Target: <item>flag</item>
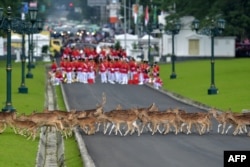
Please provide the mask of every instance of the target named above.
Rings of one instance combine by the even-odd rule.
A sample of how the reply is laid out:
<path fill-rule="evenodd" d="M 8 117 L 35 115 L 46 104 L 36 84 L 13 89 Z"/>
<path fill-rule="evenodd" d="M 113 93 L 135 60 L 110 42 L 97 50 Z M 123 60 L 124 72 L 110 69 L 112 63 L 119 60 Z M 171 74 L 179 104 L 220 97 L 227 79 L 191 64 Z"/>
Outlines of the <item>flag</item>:
<path fill-rule="evenodd" d="M 133 11 L 134 23 L 136 24 L 137 23 L 138 13 L 138 4 L 134 4 L 133 7 Z"/>
<path fill-rule="evenodd" d="M 149 21 L 149 15 L 148 6 L 146 6 L 145 13 L 145 25 L 147 25 Z"/>

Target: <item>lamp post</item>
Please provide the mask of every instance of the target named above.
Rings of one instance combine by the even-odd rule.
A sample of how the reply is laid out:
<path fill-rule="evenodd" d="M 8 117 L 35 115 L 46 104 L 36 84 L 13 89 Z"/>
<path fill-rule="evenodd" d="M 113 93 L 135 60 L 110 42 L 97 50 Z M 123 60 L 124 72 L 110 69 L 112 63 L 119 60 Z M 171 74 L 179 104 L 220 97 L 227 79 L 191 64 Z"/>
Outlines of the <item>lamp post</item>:
<path fill-rule="evenodd" d="M 18 87 L 18 92 L 20 93 L 24 93 L 24 94 L 28 93 L 28 89 L 25 85 L 25 63 L 26 59 L 25 52 L 25 34 L 28 29 L 28 23 L 24 20 L 20 20 L 20 22 L 16 24 L 17 28 L 16 28 L 15 32 L 21 34 L 22 36 L 22 46 L 21 61 L 22 65 L 21 66 L 21 83 L 19 89 Z"/>
<path fill-rule="evenodd" d="M 32 30 L 34 30 L 35 27 L 34 26 L 37 20 L 37 12 L 38 12 L 37 8 L 33 7 L 31 8 L 29 8 L 30 21 L 32 26 Z M 31 62 L 30 64 L 31 68 L 35 68 L 34 59 L 34 51 L 33 38 L 33 34 L 36 32 L 32 31 L 31 34 Z"/>
<path fill-rule="evenodd" d="M 225 20 L 223 19 L 218 19 L 217 21 L 213 20 L 211 22 L 209 26 L 204 27 L 200 29 L 200 24 L 199 20 L 195 19 L 192 24 L 194 30 L 199 34 L 201 34 L 206 35 L 211 37 L 211 56 L 210 60 L 211 64 L 211 83 L 209 88 L 208 89 L 208 94 L 210 95 L 217 94 L 218 92 L 218 90 L 215 85 L 215 75 L 214 77 L 215 70 L 215 66 L 214 49 L 214 37 L 222 34 L 222 33 L 225 28 Z M 197 30 L 201 29 L 200 30 L 200 31 Z"/>
<path fill-rule="evenodd" d="M 27 67 L 28 69 L 28 73 L 26 74 L 26 78 L 31 78 L 29 79 L 33 78 L 33 74 L 31 72 L 31 68 L 34 68 L 35 66 L 36 65 L 32 64 L 33 60 L 33 34 L 35 30 L 34 25 L 36 21 L 37 17 L 37 8 L 29 8 L 29 12 L 30 20 L 31 23 L 29 29 L 30 29 L 28 33 L 28 40 L 29 44 L 28 47 L 29 45 L 28 54 L 28 63 Z"/>
<path fill-rule="evenodd" d="M 6 100 L 5 107 L 1 109 L 3 110 L 1 111 L 13 111 L 17 110 L 12 106 L 12 97 L 11 99 L 12 91 L 11 89 L 12 85 L 12 80 L 11 76 L 12 72 L 11 57 L 11 31 L 22 33 L 22 38 L 23 36 L 22 43 L 22 78 L 21 85 L 19 88 L 19 92 L 21 93 L 25 93 L 29 91 L 25 85 L 24 74 L 25 59 L 24 50 L 24 34 L 27 30 L 27 24 L 22 20 L 19 19 L 21 18 L 15 18 L 11 17 L 11 7 L 8 7 L 7 10 L 7 14 L 5 17 L 4 14 L 3 8 L 0 8 L 0 29 L 4 30 L 6 32 L 7 38 L 7 49 L 6 72 Z"/>
<path fill-rule="evenodd" d="M 5 107 L 1 110 L 4 111 L 15 111 L 15 110 L 12 105 L 11 96 L 11 84 L 12 86 L 11 79 L 12 68 L 11 63 L 11 32 L 12 28 L 11 23 L 12 23 L 11 12 L 11 7 L 8 7 L 7 10 L 7 15 L 5 18 L 4 15 L 3 8 L 0 8 L 0 28 L 6 31 L 7 37 L 7 53 L 6 70 L 6 90 L 6 100 Z"/>
<path fill-rule="evenodd" d="M 151 33 L 156 27 L 156 25 L 155 24 L 151 24 L 150 21 L 147 25 L 148 39 L 148 59 L 150 64 L 153 65 L 154 58 L 153 57 L 152 55 L 151 57 L 151 49 L 150 51 L 151 45 L 150 47 L 151 43 L 150 39 Z"/>
<path fill-rule="evenodd" d="M 174 42 L 175 34 L 176 36 L 179 32 L 181 27 L 181 23 L 180 25 L 179 21 L 174 21 L 173 23 L 167 26 L 166 34 L 167 34 L 172 36 L 172 51 L 171 60 L 172 68 L 172 72 L 170 76 L 170 79 L 174 79 L 178 76 L 177 75 L 175 71 L 175 58 L 176 60 L 175 51 L 175 40 Z"/>

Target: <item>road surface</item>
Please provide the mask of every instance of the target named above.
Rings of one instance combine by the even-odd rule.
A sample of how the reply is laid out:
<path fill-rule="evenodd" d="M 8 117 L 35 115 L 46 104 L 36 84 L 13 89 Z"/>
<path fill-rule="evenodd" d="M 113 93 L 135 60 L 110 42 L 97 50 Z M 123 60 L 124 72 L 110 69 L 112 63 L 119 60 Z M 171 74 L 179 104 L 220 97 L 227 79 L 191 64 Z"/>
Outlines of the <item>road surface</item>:
<path fill-rule="evenodd" d="M 94 162 L 97 167 L 154 167 L 196 167 L 200 166 L 205 167 L 223 167 L 223 154 L 225 150 L 250 150 L 250 138 L 245 135 L 235 136 L 232 135 L 232 131 L 227 135 L 222 135 L 217 133 L 217 122 L 213 119 L 213 131 L 208 134 L 205 134 L 201 136 L 195 132 L 188 135 L 181 133 L 177 135 L 170 133 L 166 135 L 162 135 L 158 133 L 152 136 L 149 132 L 145 132 L 138 137 L 136 133 L 131 136 L 109 135 L 98 132 L 94 135 L 88 136 L 81 132 L 82 137 L 85 142 L 88 151 Z M 113 109 L 119 104 L 124 108 L 142 107 L 146 107 L 155 102 L 161 111 L 162 110 L 170 108 L 177 108 L 184 109 L 189 112 L 206 111 L 196 107 L 184 103 L 174 99 L 161 92 L 149 87 L 145 85 L 141 86 L 132 85 L 106 84 L 101 84 L 98 79 L 96 83 L 91 85 L 78 83 L 68 84 L 64 84 L 63 88 L 67 97 L 69 108 L 79 110 L 95 108 L 95 105 L 102 102 L 102 93 L 105 92 L 107 99 L 104 109 L 107 112 Z"/>

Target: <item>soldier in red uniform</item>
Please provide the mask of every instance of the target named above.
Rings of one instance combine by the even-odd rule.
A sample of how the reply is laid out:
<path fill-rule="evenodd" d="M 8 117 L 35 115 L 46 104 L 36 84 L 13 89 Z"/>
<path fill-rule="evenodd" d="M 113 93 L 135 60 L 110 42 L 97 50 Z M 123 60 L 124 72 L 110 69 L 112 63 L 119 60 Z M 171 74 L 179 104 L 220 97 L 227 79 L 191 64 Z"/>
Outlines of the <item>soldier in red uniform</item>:
<path fill-rule="evenodd" d="M 55 78 L 54 83 L 56 85 L 60 85 L 61 82 L 62 84 L 63 80 L 63 74 L 61 70 L 57 70 L 55 74 Z"/>
<path fill-rule="evenodd" d="M 158 89 L 162 87 L 163 83 L 162 79 L 159 77 L 159 73 L 156 77 L 154 77 L 153 81 L 153 85 L 155 89 Z"/>
<path fill-rule="evenodd" d="M 127 59 L 122 59 L 121 68 L 120 67 L 121 79 L 121 84 L 128 84 L 128 76 L 129 66 L 126 60 Z"/>
<path fill-rule="evenodd" d="M 75 65 L 76 79 L 77 82 L 82 82 L 83 80 L 82 72 L 83 64 L 82 66 L 83 62 L 80 60 L 82 59 L 78 59 L 76 64 Z"/>
<path fill-rule="evenodd" d="M 72 73 L 73 69 L 72 62 L 68 60 L 65 62 L 65 69 L 66 73 L 67 83 L 72 83 Z"/>
<path fill-rule="evenodd" d="M 101 83 L 107 83 L 107 64 L 105 64 L 105 60 L 101 59 L 100 60 L 99 67 L 99 71 L 101 78 Z"/>
<path fill-rule="evenodd" d="M 82 67 L 82 81 L 81 82 L 86 84 L 87 82 L 88 84 L 88 63 L 86 58 L 84 59 L 82 59 L 82 65 L 81 63 Z"/>
<path fill-rule="evenodd" d="M 105 52 L 104 48 L 102 48 L 99 54 L 99 58 L 102 59 L 106 59 L 106 50 Z"/>
<path fill-rule="evenodd" d="M 156 61 L 153 66 L 152 72 L 154 77 L 155 77 L 159 74 L 160 70 L 160 68 L 158 64 L 157 63 Z"/>
<path fill-rule="evenodd" d="M 121 60 L 117 58 L 116 60 L 115 58 L 114 66 L 115 78 L 115 82 L 120 83 L 121 83 L 121 76 L 120 72 L 121 64 Z"/>
<path fill-rule="evenodd" d="M 80 57 L 80 53 L 78 49 L 77 48 L 73 48 L 71 54 L 73 60 L 78 60 Z"/>
<path fill-rule="evenodd" d="M 108 79 L 109 83 L 114 84 L 115 84 L 115 68 L 114 61 L 112 58 L 109 62 L 108 60 Z"/>
<path fill-rule="evenodd" d="M 63 49 L 63 54 L 62 59 L 66 59 L 69 58 L 70 53 L 71 55 L 71 51 L 70 46 L 69 48 L 68 46 Z"/>
<path fill-rule="evenodd" d="M 134 58 L 131 58 L 129 62 L 129 79 L 132 79 L 135 73 L 136 75 L 137 72 L 137 63 L 136 63 Z"/>
<path fill-rule="evenodd" d="M 50 65 L 51 71 L 51 72 L 55 73 L 57 69 L 57 65 L 54 59 L 52 61 L 51 67 Z"/>
<path fill-rule="evenodd" d="M 93 59 L 94 58 L 89 58 L 88 65 L 88 83 L 93 84 L 91 83 L 95 83 L 96 68 L 96 64 Z"/>

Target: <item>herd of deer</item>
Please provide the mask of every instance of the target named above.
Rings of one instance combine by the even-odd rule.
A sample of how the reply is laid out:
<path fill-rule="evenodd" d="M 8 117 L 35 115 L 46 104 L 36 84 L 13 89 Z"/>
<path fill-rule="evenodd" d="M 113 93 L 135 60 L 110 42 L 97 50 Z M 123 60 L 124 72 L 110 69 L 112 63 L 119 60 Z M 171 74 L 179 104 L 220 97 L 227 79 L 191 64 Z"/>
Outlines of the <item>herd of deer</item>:
<path fill-rule="evenodd" d="M 4 132 L 7 126 L 13 129 L 14 133 L 26 136 L 29 139 L 35 139 L 41 126 L 55 127 L 57 131 L 60 131 L 66 138 L 72 135 L 72 131 L 75 127 L 79 127 L 88 135 L 94 134 L 102 128 L 105 135 L 108 131 L 109 136 L 114 130 L 115 136 L 119 132 L 121 136 L 131 135 L 136 131 L 139 137 L 143 132 L 148 131 L 153 135 L 158 132 L 162 134 L 167 134 L 170 132 L 174 132 L 175 134 L 182 133 L 190 134 L 193 130 L 201 135 L 210 132 L 212 129 L 212 118 L 216 119 L 218 123 L 218 128 L 217 132 L 223 134 L 227 134 L 230 128 L 234 127 L 233 135 L 248 133 L 247 128 L 250 124 L 250 113 L 237 114 L 232 112 L 220 112 L 214 109 L 207 112 L 195 112 L 191 113 L 178 109 L 168 109 L 164 111 L 159 111 L 158 107 L 154 103 L 148 107 L 142 108 L 122 109 L 119 104 L 115 109 L 108 112 L 103 112 L 103 106 L 106 102 L 106 97 L 104 94 L 102 104 L 93 109 L 81 111 L 77 111 L 73 110 L 69 112 L 57 110 L 51 111 L 46 110 L 40 113 L 38 112 L 34 112 L 29 115 L 22 114 L 20 115 L 15 112 L 0 112 L 0 133 Z M 220 129 L 222 125 L 222 132 Z"/>

